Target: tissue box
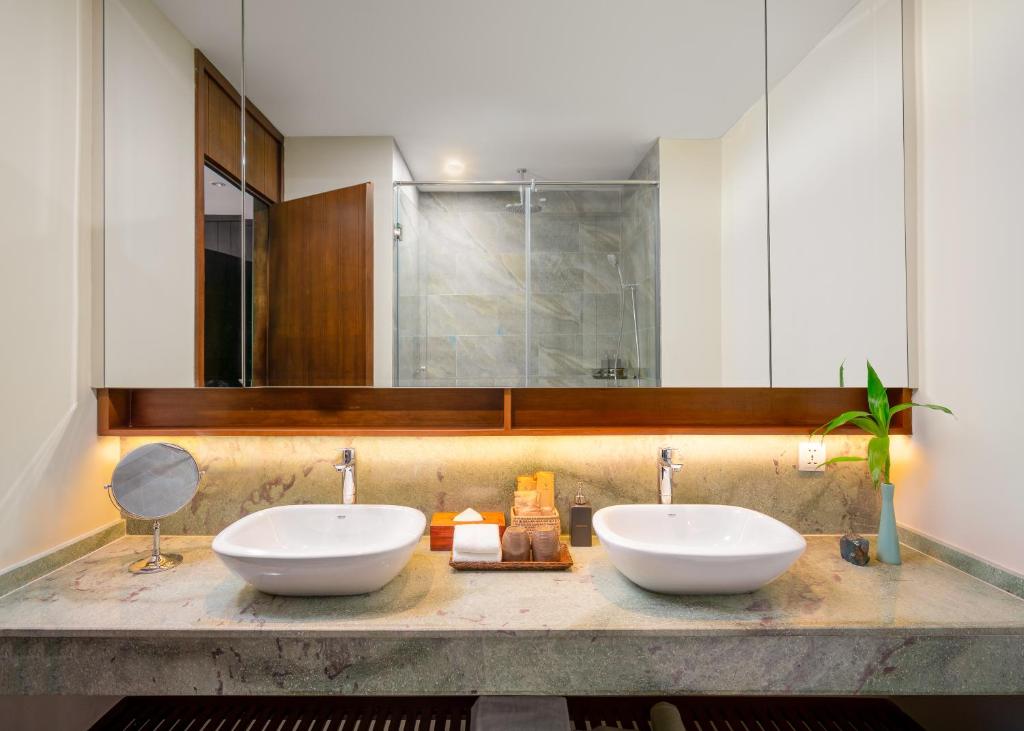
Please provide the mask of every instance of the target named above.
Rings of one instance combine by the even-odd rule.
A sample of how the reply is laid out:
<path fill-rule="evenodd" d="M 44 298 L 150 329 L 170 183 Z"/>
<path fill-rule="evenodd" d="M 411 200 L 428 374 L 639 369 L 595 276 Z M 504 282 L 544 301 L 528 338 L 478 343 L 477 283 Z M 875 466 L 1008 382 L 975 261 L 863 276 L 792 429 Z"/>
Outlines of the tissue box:
<path fill-rule="evenodd" d="M 465 525 L 473 523 L 455 523 L 451 520 L 459 513 L 453 512 L 439 512 L 432 515 L 429 529 L 430 551 L 451 551 L 455 525 Z M 499 537 L 504 533 L 506 522 L 504 513 L 492 512 L 480 512 L 485 520 L 477 522 L 488 524 L 495 524 L 499 526 Z"/>

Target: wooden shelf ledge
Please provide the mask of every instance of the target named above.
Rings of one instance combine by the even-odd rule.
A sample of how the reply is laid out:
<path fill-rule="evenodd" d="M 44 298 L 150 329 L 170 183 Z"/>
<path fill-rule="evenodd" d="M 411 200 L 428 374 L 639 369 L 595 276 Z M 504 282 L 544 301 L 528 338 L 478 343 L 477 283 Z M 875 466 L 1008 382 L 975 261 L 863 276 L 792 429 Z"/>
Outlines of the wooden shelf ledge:
<path fill-rule="evenodd" d="M 866 408 L 865 388 L 709 388 L 595 389 L 523 388 L 438 389 L 349 387 L 345 388 L 290 388 L 98 389 L 98 434 L 114 436 L 180 436 L 195 435 L 256 436 L 293 435 L 455 436 L 641 434 L 805 434 L 843 411 Z M 911 434 L 910 409 L 893 418 L 892 434 Z M 910 401 L 911 389 L 889 389 L 891 403 Z M 840 431 L 857 432 L 856 427 Z"/>

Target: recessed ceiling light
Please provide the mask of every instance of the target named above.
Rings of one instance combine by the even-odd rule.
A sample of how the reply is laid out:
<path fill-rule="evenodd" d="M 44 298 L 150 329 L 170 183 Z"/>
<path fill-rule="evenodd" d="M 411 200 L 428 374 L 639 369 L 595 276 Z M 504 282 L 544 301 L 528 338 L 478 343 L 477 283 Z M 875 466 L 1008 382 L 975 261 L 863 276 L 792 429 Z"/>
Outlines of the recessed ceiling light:
<path fill-rule="evenodd" d="M 211 185 L 215 187 L 226 187 L 226 183 L 221 181 L 213 181 L 212 180 Z"/>
<path fill-rule="evenodd" d="M 445 172 L 452 174 L 459 174 L 463 172 L 466 167 L 462 161 L 455 159 L 449 159 L 445 164 Z"/>

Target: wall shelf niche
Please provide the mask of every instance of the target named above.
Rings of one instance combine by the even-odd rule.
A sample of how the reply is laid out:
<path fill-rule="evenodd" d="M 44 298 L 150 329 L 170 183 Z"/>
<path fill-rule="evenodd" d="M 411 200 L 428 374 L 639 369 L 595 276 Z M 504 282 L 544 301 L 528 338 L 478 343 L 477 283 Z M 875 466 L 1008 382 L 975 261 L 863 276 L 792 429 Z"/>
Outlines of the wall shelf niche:
<path fill-rule="evenodd" d="M 461 389 L 348 387 L 344 388 L 288 388 L 98 389 L 98 435 L 112 436 L 291 435 L 470 436 L 636 434 L 806 434 L 840 412 L 866 408 L 865 388 L 697 388 L 619 389 L 499 388 Z M 910 409 L 894 416 L 891 434 L 911 434 Z M 889 394 L 892 404 L 910 400 L 911 389 L 891 388 Z M 840 432 L 859 432 L 854 426 Z"/>

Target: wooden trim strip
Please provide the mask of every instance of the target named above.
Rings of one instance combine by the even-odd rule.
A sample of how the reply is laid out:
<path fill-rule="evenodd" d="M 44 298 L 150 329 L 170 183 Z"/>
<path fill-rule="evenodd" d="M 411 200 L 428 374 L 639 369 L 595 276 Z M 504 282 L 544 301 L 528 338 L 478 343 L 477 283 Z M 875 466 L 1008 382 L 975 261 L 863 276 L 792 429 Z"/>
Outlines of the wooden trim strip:
<path fill-rule="evenodd" d="M 194 386 L 201 387 L 205 385 L 205 218 L 205 162 L 207 119 L 207 87 L 204 76 L 210 66 L 204 55 L 196 48 L 194 59 L 195 111 L 195 244 L 194 343 Z"/>
<path fill-rule="evenodd" d="M 439 436 L 646 434 L 806 434 L 840 412 L 865 407 L 866 389 L 676 388 L 642 389 L 424 389 L 351 387 L 347 388 L 153 389 L 101 389 L 98 393 L 98 434 L 103 435 L 334 435 Z M 909 409 L 893 418 L 892 434 L 911 434 L 912 424 Z M 890 389 L 890 399 L 895 403 L 911 400 L 911 389 Z M 843 428 L 842 432 L 857 433 L 857 428 Z"/>
<path fill-rule="evenodd" d="M 507 388 L 503 392 L 503 432 L 510 432 L 512 428 L 512 390 Z"/>

